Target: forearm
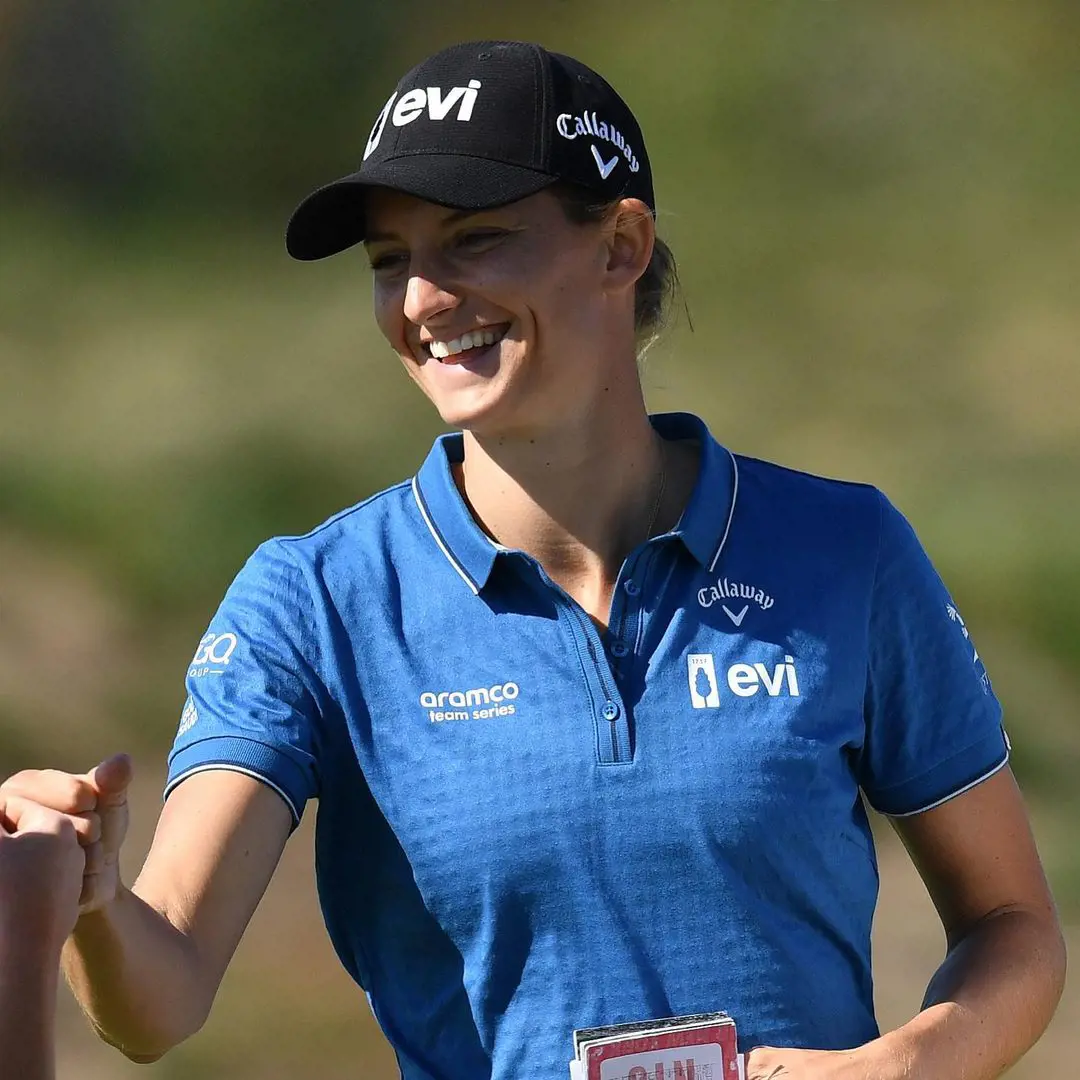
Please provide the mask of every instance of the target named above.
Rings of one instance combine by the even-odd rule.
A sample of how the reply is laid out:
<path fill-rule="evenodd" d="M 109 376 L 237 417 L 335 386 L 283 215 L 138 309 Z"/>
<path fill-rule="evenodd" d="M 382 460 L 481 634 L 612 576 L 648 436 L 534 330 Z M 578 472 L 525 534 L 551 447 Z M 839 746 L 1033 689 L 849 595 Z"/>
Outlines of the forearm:
<path fill-rule="evenodd" d="M 954 946 L 929 984 L 921 1012 L 908 1023 L 881 1038 L 880 1047 L 887 1052 L 889 1080 L 996 1080 L 1038 1039 L 1050 1021 L 1064 986 L 1065 950 L 1055 919 L 1020 909 L 989 916 Z"/>
<path fill-rule="evenodd" d="M 153 1061 L 203 1026 L 214 993 L 206 989 L 194 944 L 163 915 L 129 890 L 121 889 L 115 900 L 100 910 L 81 917 L 63 950 L 63 970 L 73 993 L 100 1036 L 137 1062 Z"/>
<path fill-rule="evenodd" d="M 52 1080 L 55 1070 L 53 1040 L 60 953 L 53 947 L 44 948 L 38 939 L 0 929 L 0 1074 L 27 1080 Z"/>

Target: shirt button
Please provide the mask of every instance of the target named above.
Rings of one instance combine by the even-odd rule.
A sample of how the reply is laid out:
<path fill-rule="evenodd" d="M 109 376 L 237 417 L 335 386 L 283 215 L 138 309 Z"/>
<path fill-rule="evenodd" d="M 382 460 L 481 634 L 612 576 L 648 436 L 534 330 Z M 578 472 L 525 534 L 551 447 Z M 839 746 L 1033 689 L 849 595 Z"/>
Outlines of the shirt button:
<path fill-rule="evenodd" d="M 604 703 L 601 712 L 603 718 L 609 721 L 613 721 L 617 719 L 620 713 L 619 704 L 609 700 Z"/>
<path fill-rule="evenodd" d="M 610 649 L 611 654 L 616 658 L 620 658 L 624 657 L 628 654 L 629 650 L 628 646 L 622 641 L 617 640 L 611 644 Z"/>
<path fill-rule="evenodd" d="M 637 582 L 632 579 L 629 579 L 624 582 L 624 589 L 627 594 L 631 596 L 637 596 L 640 592 L 640 587 Z"/>

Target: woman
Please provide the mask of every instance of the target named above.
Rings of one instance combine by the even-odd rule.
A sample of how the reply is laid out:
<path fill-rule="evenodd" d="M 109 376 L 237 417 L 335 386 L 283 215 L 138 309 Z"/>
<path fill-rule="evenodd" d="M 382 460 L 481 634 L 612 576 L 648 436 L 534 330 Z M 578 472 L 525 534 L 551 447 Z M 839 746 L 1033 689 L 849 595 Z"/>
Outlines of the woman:
<path fill-rule="evenodd" d="M 293 256 L 315 260 L 363 241 L 372 265 L 378 326 L 454 434 L 438 440 L 415 478 L 338 515 L 309 535 L 265 543 L 237 577 L 195 654 L 156 839 L 132 890 L 116 876 L 128 771 L 122 760 L 105 763 L 96 778 L 32 772 L 9 780 L 9 790 L 69 813 L 96 791 L 104 839 L 90 850 L 89 898 L 66 952 L 67 975 L 100 1032 L 136 1060 L 153 1059 L 202 1026 L 225 968 L 307 798 L 320 797 L 316 863 L 323 913 L 342 962 L 367 993 L 408 1079 L 564 1077 L 574 1028 L 723 1008 L 735 1018 L 750 1078 L 997 1078 L 1044 1030 L 1063 985 L 1061 933 L 1008 762 L 998 706 L 961 621 L 906 522 L 873 487 L 823 480 L 731 454 L 692 415 L 647 416 L 636 364 L 637 347 L 654 331 L 673 268 L 655 238 L 652 176 L 641 133 L 625 102 L 589 68 L 529 44 L 485 42 L 447 48 L 407 73 L 377 117 L 359 171 L 312 194 L 294 214 L 286 240 Z M 950 945 L 918 1017 L 880 1037 L 873 1015 L 869 938 L 878 877 L 861 794 L 894 819 L 936 902 Z"/>

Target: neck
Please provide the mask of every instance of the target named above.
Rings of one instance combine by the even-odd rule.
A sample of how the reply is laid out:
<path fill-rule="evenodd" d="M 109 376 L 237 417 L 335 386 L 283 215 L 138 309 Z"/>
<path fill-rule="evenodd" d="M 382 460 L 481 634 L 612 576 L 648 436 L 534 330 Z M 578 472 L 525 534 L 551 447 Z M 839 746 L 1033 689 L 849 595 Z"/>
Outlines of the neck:
<path fill-rule="evenodd" d="M 677 486 L 665 479 L 665 453 L 643 407 L 628 421 L 625 415 L 606 418 L 596 413 L 577 424 L 515 438 L 487 438 L 465 433 L 465 457 L 460 478 L 464 493 L 480 525 L 499 543 L 522 550 L 536 558 L 559 584 L 577 580 L 613 583 L 627 554 L 661 527 L 671 524 L 664 509 L 669 499 L 657 500 L 662 488 L 669 493 Z"/>

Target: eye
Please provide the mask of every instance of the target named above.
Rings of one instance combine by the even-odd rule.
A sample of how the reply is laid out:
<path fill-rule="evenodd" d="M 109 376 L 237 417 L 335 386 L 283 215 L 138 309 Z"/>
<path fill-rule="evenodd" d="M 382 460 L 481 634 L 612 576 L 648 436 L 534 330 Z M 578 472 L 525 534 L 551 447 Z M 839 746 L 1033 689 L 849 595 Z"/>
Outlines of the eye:
<path fill-rule="evenodd" d="M 407 253 L 399 251 L 385 251 L 369 255 L 369 261 L 371 270 L 376 273 L 386 273 L 394 271 L 404 265 L 408 260 Z"/>
<path fill-rule="evenodd" d="M 495 244 L 508 234 L 508 230 L 496 227 L 471 228 L 455 235 L 452 242 L 453 246 L 459 249 L 467 251 L 474 251 L 485 250 Z"/>

